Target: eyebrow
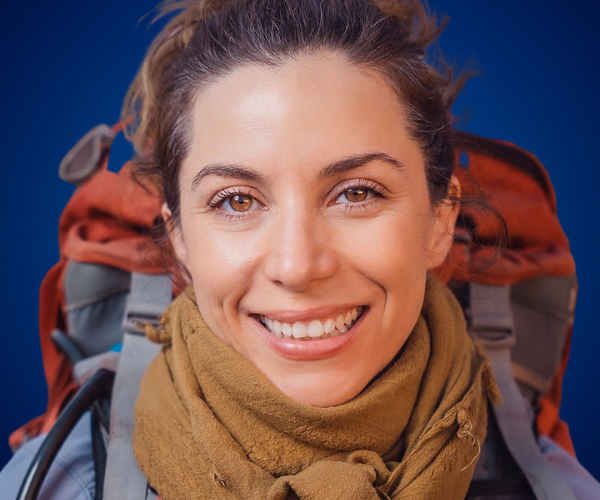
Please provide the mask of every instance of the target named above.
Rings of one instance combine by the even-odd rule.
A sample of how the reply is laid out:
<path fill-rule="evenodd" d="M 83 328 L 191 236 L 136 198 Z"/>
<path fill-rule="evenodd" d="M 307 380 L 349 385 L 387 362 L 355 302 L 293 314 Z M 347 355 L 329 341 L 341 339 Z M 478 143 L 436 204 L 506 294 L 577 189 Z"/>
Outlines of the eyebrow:
<path fill-rule="evenodd" d="M 384 153 L 378 152 L 374 152 L 353 156 L 341 159 L 329 164 L 320 171 L 319 176 L 320 179 L 334 176 L 344 172 L 364 166 L 375 161 L 381 161 L 389 164 L 401 171 L 406 172 L 405 166 L 398 160 Z M 193 178 L 191 182 L 191 191 L 195 188 L 204 177 L 211 175 L 222 177 L 233 177 L 249 181 L 260 183 L 265 183 L 265 178 L 261 174 L 249 168 L 234 164 L 228 164 L 217 163 L 207 165 L 200 170 Z"/>
<path fill-rule="evenodd" d="M 374 161 L 381 161 L 389 164 L 401 171 L 401 172 L 406 173 L 406 168 L 403 163 L 387 154 L 379 152 L 374 152 L 353 156 L 336 161 L 330 164 L 321 171 L 319 175 L 320 179 L 333 176 L 351 170 L 364 166 Z"/>
<path fill-rule="evenodd" d="M 205 176 L 214 175 L 221 177 L 233 177 L 249 181 L 260 183 L 264 183 L 265 179 L 262 175 L 255 171 L 248 168 L 233 164 L 223 164 L 218 163 L 206 165 L 194 176 L 191 183 L 191 189 L 192 191 Z"/>

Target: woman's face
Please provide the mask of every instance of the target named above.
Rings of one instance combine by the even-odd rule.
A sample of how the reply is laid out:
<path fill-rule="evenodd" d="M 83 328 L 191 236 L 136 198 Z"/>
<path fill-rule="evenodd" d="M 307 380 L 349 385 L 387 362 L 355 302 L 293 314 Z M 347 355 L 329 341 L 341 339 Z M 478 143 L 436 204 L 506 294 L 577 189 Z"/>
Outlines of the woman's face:
<path fill-rule="evenodd" d="M 432 210 L 429 200 L 422 153 L 409 136 L 396 94 L 375 74 L 346 62 L 341 56 L 332 55 L 299 57 L 278 68 L 252 66 L 241 68 L 203 89 L 192 111 L 192 142 L 180 174 L 181 206 L 181 228 L 172 234 L 176 252 L 191 276 L 201 315 L 215 334 L 250 361 L 282 392 L 294 400 L 316 406 L 334 406 L 353 399 L 395 356 L 414 327 L 422 305 L 427 270 L 442 262 L 450 245 L 454 210 L 447 204 Z"/>

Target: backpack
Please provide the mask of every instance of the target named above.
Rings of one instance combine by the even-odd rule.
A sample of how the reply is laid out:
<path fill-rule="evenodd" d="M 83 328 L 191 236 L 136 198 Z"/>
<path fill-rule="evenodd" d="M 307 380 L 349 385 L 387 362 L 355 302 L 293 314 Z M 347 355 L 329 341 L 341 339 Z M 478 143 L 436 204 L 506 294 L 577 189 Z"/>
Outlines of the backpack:
<path fill-rule="evenodd" d="M 47 273 L 40 290 L 40 335 L 48 393 L 47 411 L 10 435 L 13 450 L 35 435 L 49 433 L 33 462 L 18 499 L 34 499 L 47 469 L 66 435 L 83 412 L 93 406 L 93 441 L 97 480 L 97 498 L 145 499 L 147 486 L 131 449 L 132 412 L 141 375 L 159 348 L 146 341 L 139 324 L 155 322 L 183 284 L 166 275 L 159 250 L 153 245 L 151 234 L 156 218 L 160 216 L 160 200 L 156 193 L 132 179 L 130 161 L 116 174 L 107 169 L 110 146 L 121 126 L 99 125 L 83 137 L 66 156 L 58 169 L 61 178 L 78 186 L 59 219 L 59 262 Z M 505 402 L 491 410 L 488 433 L 467 499 L 574 499 L 566 483 L 550 471 L 537 445 L 537 435 L 548 436 L 574 455 L 567 425 L 559 419 L 562 382 L 568 359 L 577 286 L 573 257 L 557 217 L 555 193 L 546 170 L 534 156 L 512 144 L 457 131 L 457 174 L 465 198 L 483 196 L 505 220 L 509 238 L 507 248 L 499 254 L 494 244 L 499 228 L 495 214 L 472 205 L 461 208 L 454 241 L 446 262 L 434 272 L 453 290 L 463 307 L 471 334 L 485 346 Z"/>

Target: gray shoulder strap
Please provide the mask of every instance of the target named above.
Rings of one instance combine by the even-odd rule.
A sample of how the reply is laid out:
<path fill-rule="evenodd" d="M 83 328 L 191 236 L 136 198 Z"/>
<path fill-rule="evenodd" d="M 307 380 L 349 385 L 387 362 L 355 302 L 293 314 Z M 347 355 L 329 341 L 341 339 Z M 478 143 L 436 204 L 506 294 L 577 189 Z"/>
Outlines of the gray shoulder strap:
<path fill-rule="evenodd" d="M 158 319 L 172 299 L 172 282 L 168 275 L 155 275 L 132 273 L 130 292 L 127 299 L 123 324 L 124 335 L 123 345 L 113 389 L 111 408 L 110 433 L 103 496 L 104 500 L 145 500 L 147 493 L 147 482 L 135 459 L 131 442 L 133 429 L 133 410 L 142 376 L 147 366 L 160 350 L 160 346 L 151 343 L 136 325 L 145 322 L 157 324 Z"/>
<path fill-rule="evenodd" d="M 472 282 L 470 286 L 470 308 L 471 332 L 485 347 L 503 398 L 502 405 L 494 405 L 494 411 L 501 434 L 511 454 L 524 473 L 538 500 L 576 500 L 568 485 L 560 475 L 552 469 L 540 450 L 532 429 L 534 416 L 531 407 L 520 392 L 511 368 L 511 348 L 515 343 L 515 331 L 510 302 L 510 287 L 486 285 Z"/>

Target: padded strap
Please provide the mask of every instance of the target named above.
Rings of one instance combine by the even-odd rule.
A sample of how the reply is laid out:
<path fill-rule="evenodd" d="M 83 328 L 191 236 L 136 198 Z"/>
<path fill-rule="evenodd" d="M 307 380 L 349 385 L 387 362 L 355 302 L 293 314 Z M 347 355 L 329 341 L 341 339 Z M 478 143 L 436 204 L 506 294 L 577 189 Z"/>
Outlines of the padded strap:
<path fill-rule="evenodd" d="M 141 380 L 147 366 L 160 350 L 160 346 L 147 340 L 143 332 L 137 327 L 138 323 L 149 322 L 157 325 L 158 319 L 172 299 L 172 283 L 168 275 L 154 275 L 133 273 L 130 291 L 127 301 L 123 325 L 124 335 L 123 345 L 113 391 L 111 409 L 110 436 L 104 486 L 104 500 L 145 500 L 148 490 L 146 479 L 136 462 L 131 442 L 134 422 L 133 411 Z"/>
<path fill-rule="evenodd" d="M 487 285 L 471 282 L 470 287 L 470 304 L 471 334 L 485 346 L 494 374 L 503 397 L 503 403 L 493 407 L 501 434 L 511 454 L 526 476 L 538 500 L 577 500 L 564 480 L 551 466 L 542 454 L 533 431 L 534 416 L 531 407 L 520 392 L 511 369 L 511 348 L 515 343 L 514 326 L 510 303 L 510 287 Z"/>

